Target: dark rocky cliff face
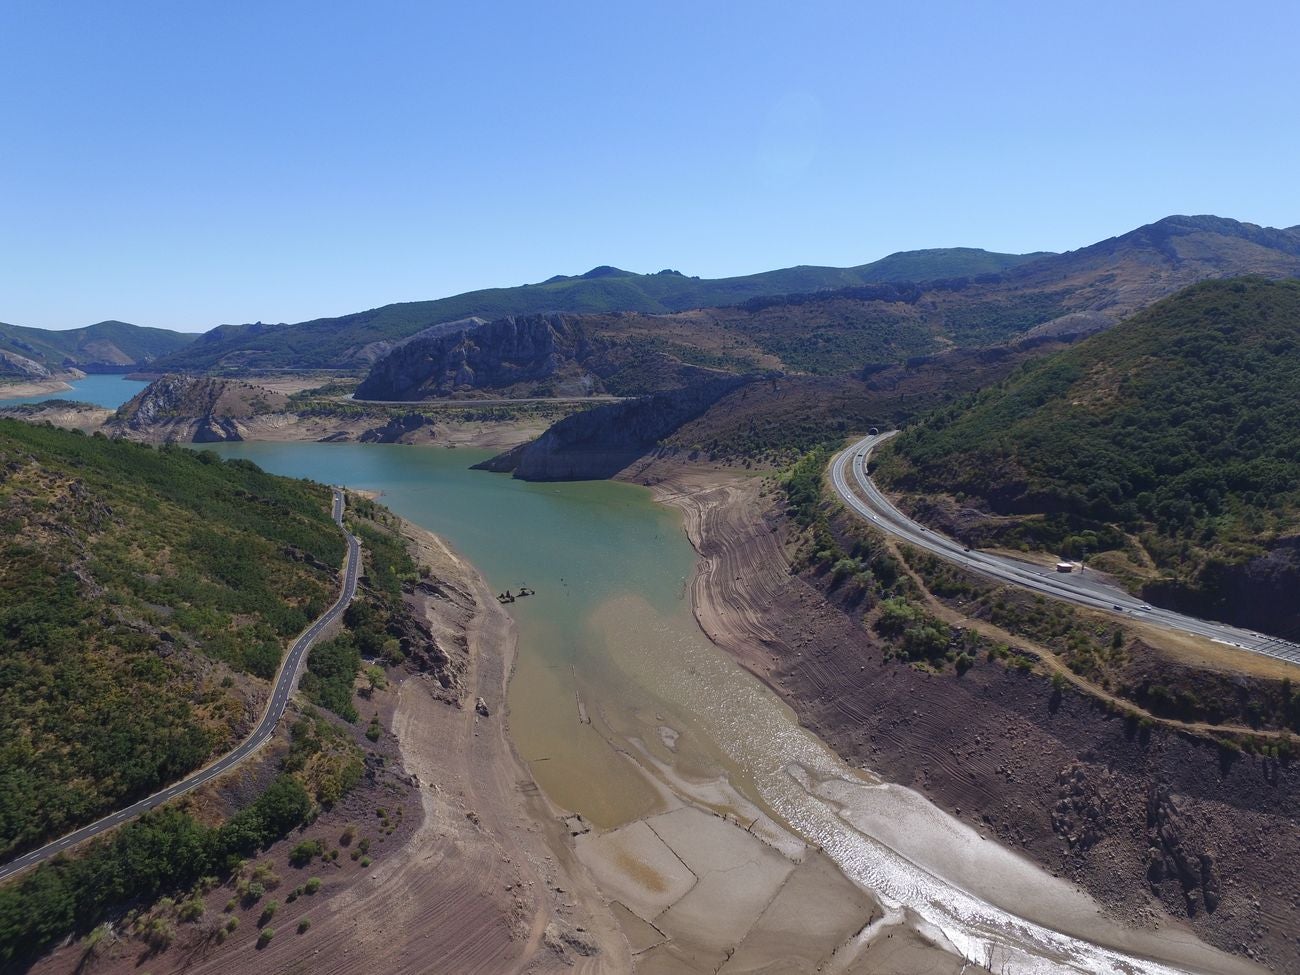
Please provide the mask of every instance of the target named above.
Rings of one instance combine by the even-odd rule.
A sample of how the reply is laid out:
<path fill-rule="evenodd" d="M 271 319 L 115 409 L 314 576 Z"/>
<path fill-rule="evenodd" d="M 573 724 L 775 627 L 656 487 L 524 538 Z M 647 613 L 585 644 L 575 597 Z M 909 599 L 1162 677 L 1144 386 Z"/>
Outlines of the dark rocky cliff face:
<path fill-rule="evenodd" d="M 1293 640 L 1300 638 L 1300 536 L 1277 539 L 1264 555 L 1237 564 L 1215 561 L 1208 564 L 1192 585 L 1161 581 L 1150 583 L 1143 590 L 1143 596 L 1152 602 L 1194 615 L 1205 616 Z"/>
<path fill-rule="evenodd" d="M 481 389 L 527 393 L 529 385 L 547 386 L 540 396 L 557 392 L 579 395 L 599 391 L 599 381 L 583 365 L 597 350 L 577 317 L 558 315 L 533 315 L 503 318 L 486 324 L 470 323 L 451 332 L 425 334 L 399 345 L 377 361 L 354 395 L 359 399 L 408 401 Z"/>
<path fill-rule="evenodd" d="M 526 480 L 573 480 L 610 478 L 687 422 L 697 417 L 728 393 L 754 380 L 753 376 L 730 376 L 701 371 L 687 388 L 594 408 L 568 417 L 555 424 L 539 438 L 477 466 L 482 469 L 513 472 L 515 477 Z"/>

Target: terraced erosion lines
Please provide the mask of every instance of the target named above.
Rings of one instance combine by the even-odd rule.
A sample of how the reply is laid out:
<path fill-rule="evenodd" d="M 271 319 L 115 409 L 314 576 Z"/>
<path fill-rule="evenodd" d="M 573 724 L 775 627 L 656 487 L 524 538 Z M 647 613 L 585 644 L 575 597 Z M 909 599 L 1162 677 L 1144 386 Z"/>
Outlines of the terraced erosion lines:
<path fill-rule="evenodd" d="M 0 866 L 0 883 L 85 841 L 116 827 L 225 773 L 245 760 L 270 738 L 283 715 L 295 686 L 308 650 L 320 634 L 341 615 L 355 595 L 360 565 L 360 545 L 355 536 L 344 530 L 348 548 L 340 595 L 331 607 L 306 629 L 293 643 L 272 686 L 268 702 L 261 719 L 250 735 L 234 749 L 204 768 L 143 799 Z M 331 516 L 342 530 L 345 499 L 342 489 L 334 488 Z"/>
<path fill-rule="evenodd" d="M 1300 665 L 1300 645 L 1266 635 L 1153 607 L 1087 572 L 1062 574 L 982 551 L 974 551 L 911 520 L 885 497 L 866 473 L 871 451 L 899 431 L 893 431 L 863 438 L 833 457 L 830 468 L 834 488 L 846 505 L 880 529 L 960 567 L 996 581 L 1013 584 L 1050 597 L 1134 619 L 1165 629 L 1209 639 L 1219 643 Z"/>

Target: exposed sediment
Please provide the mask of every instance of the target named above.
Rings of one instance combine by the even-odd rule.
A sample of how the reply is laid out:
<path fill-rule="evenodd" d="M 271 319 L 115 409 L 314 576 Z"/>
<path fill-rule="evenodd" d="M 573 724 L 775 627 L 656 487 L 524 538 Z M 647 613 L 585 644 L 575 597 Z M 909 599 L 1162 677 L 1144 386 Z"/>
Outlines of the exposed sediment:
<path fill-rule="evenodd" d="M 658 484 L 659 497 L 684 509 L 689 535 L 703 558 L 693 591 L 697 619 L 707 635 L 783 696 L 807 726 L 848 761 L 916 790 L 985 834 L 1085 888 L 1116 919 L 1137 929 L 1134 936 L 1158 956 L 1218 971 L 1238 964 L 1197 945 L 1195 936 L 1237 954 L 1288 970 L 1297 966 L 1295 901 L 1275 896 L 1279 865 L 1298 863 L 1294 777 L 1276 761 L 1242 756 L 1229 760 L 1204 740 L 1156 729 L 1144 733 L 1078 694 L 1056 694 L 1048 680 L 1021 670 L 981 661 L 963 676 L 926 672 L 886 658 L 876 638 L 828 601 L 813 579 L 791 574 L 784 546 L 785 521 L 761 495 L 757 480 L 701 478 L 653 466 L 629 474 Z M 1294 866 L 1287 866 L 1285 887 L 1294 887 Z"/>
<path fill-rule="evenodd" d="M 513 623 L 498 606 L 478 573 L 436 537 L 407 523 L 406 530 L 418 546 L 420 564 L 431 567 L 433 579 L 416 592 L 436 644 L 465 647 L 456 665 L 455 695 L 434 673 L 410 678 L 401 687 L 393 723 L 406 769 L 416 777 L 424 814 L 422 825 L 405 847 L 336 903 L 324 933 L 332 972 L 516 971 L 610 973 L 628 970 L 626 946 L 605 904 L 573 857 L 558 813 L 540 794 L 508 738 L 504 716 L 506 684 L 516 646 Z M 487 715 L 472 705 L 482 699 Z"/>

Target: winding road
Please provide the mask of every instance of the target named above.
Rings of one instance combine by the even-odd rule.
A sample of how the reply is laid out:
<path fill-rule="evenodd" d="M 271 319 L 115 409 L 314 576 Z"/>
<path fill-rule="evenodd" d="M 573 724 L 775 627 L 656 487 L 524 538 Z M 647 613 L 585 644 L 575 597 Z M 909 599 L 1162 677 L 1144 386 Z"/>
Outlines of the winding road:
<path fill-rule="evenodd" d="M 17 874 L 108 830 L 112 829 L 225 773 L 246 759 L 270 738 L 283 715 L 295 687 L 308 650 L 316 639 L 346 608 L 355 594 L 360 567 L 360 546 L 355 536 L 344 530 L 347 541 L 347 558 L 340 595 L 331 607 L 305 630 L 293 643 L 272 687 L 271 697 L 257 726 L 238 746 L 201 770 L 143 799 L 0 866 L 0 882 L 6 881 Z M 342 530 L 345 500 L 342 489 L 334 489 L 332 518 Z"/>
<path fill-rule="evenodd" d="M 1065 573 L 1019 560 L 968 548 L 956 541 L 936 533 L 907 517 L 886 498 L 866 473 L 872 449 L 898 433 L 894 431 L 864 437 L 832 458 L 830 472 L 835 490 L 850 508 L 873 523 L 877 528 L 945 560 L 995 581 L 1015 585 L 1084 607 L 1100 610 L 1173 631 L 1195 635 L 1233 647 L 1300 665 L 1300 644 L 1239 628 L 1154 607 L 1085 570 Z"/>

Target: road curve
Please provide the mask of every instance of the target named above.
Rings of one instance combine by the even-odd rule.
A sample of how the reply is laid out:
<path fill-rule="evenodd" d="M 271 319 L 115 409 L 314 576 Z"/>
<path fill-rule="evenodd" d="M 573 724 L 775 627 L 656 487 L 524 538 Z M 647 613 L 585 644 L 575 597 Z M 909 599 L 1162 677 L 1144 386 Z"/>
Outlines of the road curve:
<path fill-rule="evenodd" d="M 360 567 L 360 546 L 355 536 L 344 530 L 347 541 L 347 557 L 341 591 L 335 603 L 296 639 L 283 663 L 272 687 L 272 693 L 258 725 L 238 746 L 206 767 L 155 793 L 107 816 L 0 866 L 0 883 L 93 837 L 116 827 L 225 773 L 248 757 L 270 738 L 283 715 L 298 678 L 307 651 L 321 632 L 345 610 L 355 594 Z M 344 494 L 342 490 L 335 488 L 332 506 L 332 519 L 343 529 Z"/>
<path fill-rule="evenodd" d="M 882 493 L 866 473 L 872 449 L 899 432 L 893 431 L 863 438 L 833 457 L 829 468 L 836 493 L 853 510 L 881 530 L 945 560 L 994 581 L 1016 585 L 1070 603 L 1115 614 L 1177 632 L 1186 633 L 1300 665 L 1300 644 L 1154 607 L 1084 570 L 1072 573 L 1061 573 L 1027 562 L 972 549 L 932 531 L 905 516 Z"/>

